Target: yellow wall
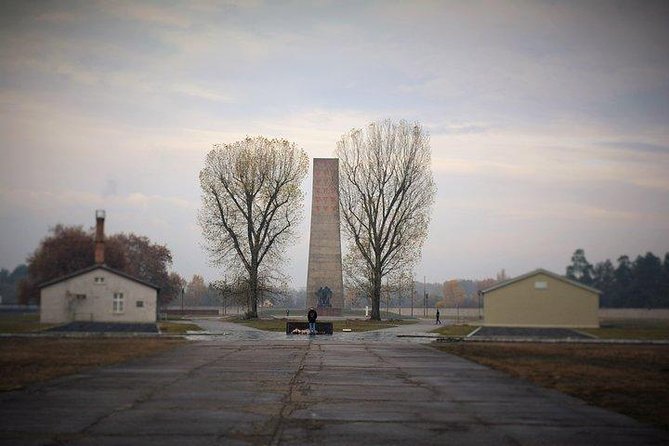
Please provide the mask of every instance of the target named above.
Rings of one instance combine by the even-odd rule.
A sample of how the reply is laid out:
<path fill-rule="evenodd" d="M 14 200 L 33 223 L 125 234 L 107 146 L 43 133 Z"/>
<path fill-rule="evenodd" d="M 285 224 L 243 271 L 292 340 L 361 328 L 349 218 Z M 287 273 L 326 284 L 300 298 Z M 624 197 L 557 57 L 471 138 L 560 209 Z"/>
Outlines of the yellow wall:
<path fill-rule="evenodd" d="M 599 327 L 598 311 L 599 307 L 599 295 L 593 292 L 542 273 L 538 273 L 519 281 L 486 293 L 484 297 L 484 319 L 485 325 L 498 326 L 529 326 L 540 327 L 544 326 L 559 327 Z M 546 282 L 547 289 L 535 289 L 536 281 Z"/>

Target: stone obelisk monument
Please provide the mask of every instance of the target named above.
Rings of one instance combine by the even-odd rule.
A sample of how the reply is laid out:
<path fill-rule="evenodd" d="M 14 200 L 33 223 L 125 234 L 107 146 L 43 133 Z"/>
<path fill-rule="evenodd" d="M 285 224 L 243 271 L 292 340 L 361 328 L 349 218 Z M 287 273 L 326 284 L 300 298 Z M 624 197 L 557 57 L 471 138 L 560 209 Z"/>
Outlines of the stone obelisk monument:
<path fill-rule="evenodd" d="M 319 315 L 340 315 L 343 307 L 343 292 L 342 261 L 340 231 L 339 190 L 338 159 L 334 158 L 314 158 L 313 163 L 313 180 L 311 222 L 307 282 L 307 308 L 315 307 Z"/>

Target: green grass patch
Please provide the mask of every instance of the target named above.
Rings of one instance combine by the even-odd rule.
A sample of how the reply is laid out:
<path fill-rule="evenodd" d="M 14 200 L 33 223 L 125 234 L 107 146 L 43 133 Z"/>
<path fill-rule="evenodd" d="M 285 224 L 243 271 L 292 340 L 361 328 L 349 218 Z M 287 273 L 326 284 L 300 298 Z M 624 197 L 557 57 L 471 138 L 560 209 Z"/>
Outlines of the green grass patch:
<path fill-rule="evenodd" d="M 319 319 L 320 322 L 333 322 L 333 331 L 337 332 L 347 328 L 354 332 L 370 331 L 394 327 L 401 325 L 415 323 L 415 321 L 397 320 L 396 319 L 390 320 L 375 321 L 356 319 L 352 319 L 328 321 Z M 282 318 L 278 319 L 263 319 L 247 320 L 240 318 L 233 318 L 228 321 L 242 324 L 259 329 L 267 331 L 285 332 L 286 328 L 286 322 L 293 319 Z"/>
<path fill-rule="evenodd" d="M 440 327 L 431 331 L 431 332 L 446 336 L 463 337 L 468 335 L 478 327 L 465 324 L 454 324 Z"/>
<path fill-rule="evenodd" d="M 159 322 L 158 325 L 162 333 L 173 334 L 185 334 L 189 331 L 202 331 L 201 327 L 195 324 L 191 323 L 162 322 Z"/>
<path fill-rule="evenodd" d="M 39 314 L 10 313 L 0 315 L 0 333 L 25 333 L 42 331 L 59 324 L 43 324 L 39 322 Z"/>
<path fill-rule="evenodd" d="M 356 319 L 349 319 L 345 320 L 341 320 L 333 321 L 333 331 L 341 331 L 344 329 L 350 329 L 354 332 L 371 331 L 387 328 L 416 323 L 416 320 L 407 320 L 393 319 L 377 321 Z"/>
<path fill-rule="evenodd" d="M 600 328 L 596 329 L 580 329 L 580 331 L 593 335 L 601 339 L 624 339 L 647 340 L 669 340 L 669 320 L 663 320 L 651 319 L 647 320 L 635 319 L 612 319 L 603 321 L 602 320 Z"/>

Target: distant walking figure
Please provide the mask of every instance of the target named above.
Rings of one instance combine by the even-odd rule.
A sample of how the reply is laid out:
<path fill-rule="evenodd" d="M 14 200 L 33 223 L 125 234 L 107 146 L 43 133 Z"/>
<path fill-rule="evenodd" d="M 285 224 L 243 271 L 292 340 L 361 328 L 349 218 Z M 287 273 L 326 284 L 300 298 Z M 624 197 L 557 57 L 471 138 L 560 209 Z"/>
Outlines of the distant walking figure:
<path fill-rule="evenodd" d="M 440 313 L 438 309 L 437 308 L 436 315 L 436 320 L 435 324 L 441 324 L 440 317 Z"/>
<path fill-rule="evenodd" d="M 309 325 L 309 329 L 310 335 L 315 335 L 316 333 L 316 326 L 317 312 L 313 309 L 315 308 L 311 307 L 307 315 Z"/>

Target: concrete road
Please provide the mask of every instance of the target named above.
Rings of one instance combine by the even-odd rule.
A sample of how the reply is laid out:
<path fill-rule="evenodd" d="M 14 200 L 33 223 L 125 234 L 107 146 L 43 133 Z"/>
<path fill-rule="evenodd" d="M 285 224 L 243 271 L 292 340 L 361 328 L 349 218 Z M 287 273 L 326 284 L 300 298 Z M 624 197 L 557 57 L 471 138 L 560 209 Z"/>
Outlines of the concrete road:
<path fill-rule="evenodd" d="M 196 342 L 159 355 L 56 380 L 21 391 L 0 394 L 0 445 L 200 445 L 287 444 L 390 445 L 394 444 L 485 445 L 618 445 L 669 444 L 667 432 L 651 429 L 626 417 L 589 406 L 576 399 L 513 379 L 503 374 L 422 345 L 401 343 L 340 343 L 316 340 L 280 341 Z"/>
<path fill-rule="evenodd" d="M 426 335 L 437 337 L 439 335 L 429 332 L 437 327 L 432 320 L 418 319 L 415 323 L 366 332 L 336 332 L 330 336 L 319 337 L 319 342 L 350 343 L 428 343 L 434 341 Z M 189 321 L 198 325 L 205 331 L 188 337 L 192 340 L 202 341 L 206 340 L 222 342 L 254 341 L 258 342 L 293 341 L 303 341 L 308 339 L 308 335 L 287 335 L 283 332 L 275 332 L 265 331 L 239 324 L 225 321 L 215 318 L 196 318 Z M 416 338 L 410 337 L 399 338 L 398 335 L 425 336 Z"/>

